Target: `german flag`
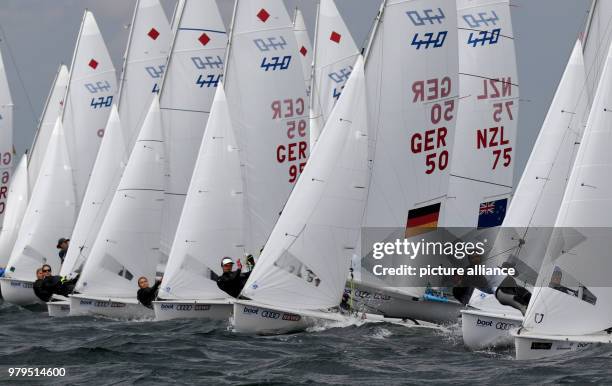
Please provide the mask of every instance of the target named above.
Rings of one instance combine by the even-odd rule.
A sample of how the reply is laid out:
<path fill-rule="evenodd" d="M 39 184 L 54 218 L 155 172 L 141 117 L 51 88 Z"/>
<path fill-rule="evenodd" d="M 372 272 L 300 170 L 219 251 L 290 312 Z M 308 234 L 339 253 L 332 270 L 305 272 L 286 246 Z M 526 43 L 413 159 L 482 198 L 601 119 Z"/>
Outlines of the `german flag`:
<path fill-rule="evenodd" d="M 431 205 L 419 208 L 409 210 L 405 232 L 405 237 L 409 237 L 424 233 L 436 228 L 438 221 L 441 205 L 441 203 L 436 203 Z"/>

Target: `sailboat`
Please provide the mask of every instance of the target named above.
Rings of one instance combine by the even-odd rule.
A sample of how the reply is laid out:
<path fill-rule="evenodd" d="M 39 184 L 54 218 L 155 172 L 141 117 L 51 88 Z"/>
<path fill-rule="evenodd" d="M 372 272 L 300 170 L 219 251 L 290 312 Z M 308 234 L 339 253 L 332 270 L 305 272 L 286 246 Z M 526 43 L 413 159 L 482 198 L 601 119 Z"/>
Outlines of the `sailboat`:
<path fill-rule="evenodd" d="M 65 276 L 73 276 L 82 270 L 83 265 L 87 259 L 118 184 L 139 128 L 154 96 L 158 93 L 165 68 L 172 34 L 164 12 L 158 0 L 140 0 L 136 3 L 126 50 L 119 90 L 119 98 L 113 105 L 104 130 L 104 134 L 71 238 L 71 246 L 68 250 L 60 275 Z M 49 316 L 67 316 L 69 312 L 69 300 L 48 302 Z"/>
<path fill-rule="evenodd" d="M 372 174 L 363 227 L 385 229 L 378 240 L 403 238 L 424 226 L 435 228 L 446 207 L 457 111 L 458 81 L 457 11 L 455 1 L 438 0 L 434 1 L 383 1 L 367 50 L 365 67 L 368 96 L 368 108 L 371 143 Z M 349 278 L 349 293 L 357 309 L 393 317 L 410 318 L 435 322 L 454 320 L 459 316 L 460 304 L 448 301 L 429 301 L 425 296 L 426 289 L 410 277 L 382 280 L 370 272 L 371 250 L 356 251 L 355 278 Z M 430 264 L 428 257 L 423 257 L 415 262 L 425 265 Z M 421 240 L 423 235 L 414 236 Z"/>
<path fill-rule="evenodd" d="M 205 318 L 215 320 L 228 320 L 233 308 L 228 295 L 217 287 L 215 277 L 222 274 L 219 256 L 234 256 L 242 254 L 243 234 L 243 194 L 242 169 L 240 161 L 240 150 L 237 146 L 223 85 L 219 83 L 211 111 L 175 238 L 158 296 L 161 300 L 153 302 L 156 320 L 167 320 L 177 318 Z"/>
<path fill-rule="evenodd" d="M 67 168 L 72 175 L 66 186 L 58 187 L 57 201 L 63 197 L 69 210 L 65 215 L 61 215 L 63 221 L 71 221 L 72 226 L 64 223 L 54 229 L 50 225 L 58 214 L 52 211 L 41 211 L 37 216 L 28 215 L 45 225 L 37 226 L 26 223 L 27 213 L 20 228 L 19 235 L 7 266 L 6 280 L 0 280 L 2 288 L 11 285 L 8 278 L 14 283 L 20 281 L 24 284 L 20 287 L 14 284 L 10 293 L 3 292 L 6 301 L 15 304 L 22 305 L 38 303 L 38 299 L 30 288 L 35 278 L 35 269 L 46 263 L 50 264 L 54 272 L 58 272 L 61 264 L 55 246 L 58 238 L 70 235 L 76 220 L 76 212 L 72 215 L 72 204 L 78 212 L 103 132 L 113 100 L 116 89 L 115 70 L 92 12 L 85 11 L 75 49 L 66 93 L 62 100 L 64 105 L 61 116 L 62 134 L 65 139 L 68 153 L 69 161 L 56 167 Z M 29 205 L 37 205 L 50 199 L 51 191 L 49 185 L 44 189 L 33 187 Z M 29 211 L 39 211 L 39 207 L 33 206 Z M 52 175 L 58 171 L 47 170 L 47 174 Z M 46 197 L 35 197 L 37 193 Z M 18 294 L 18 287 L 24 292 Z M 39 174 L 36 184 L 41 179 Z M 74 193 L 67 193 L 68 188 Z M 46 168 L 43 161 L 42 169 Z M 43 216 L 53 216 L 48 219 Z"/>
<path fill-rule="evenodd" d="M 311 78 L 313 59 L 312 46 L 301 10 L 296 7 L 294 12 L 293 23 L 293 28 L 297 44 L 299 56 L 301 62 L 306 86 L 307 94 L 311 93 Z"/>
<path fill-rule="evenodd" d="M 72 229 L 76 215 L 76 200 L 73 183 L 73 177 L 66 139 L 61 121 L 58 116 L 54 130 L 48 144 L 42 168 L 34 188 L 20 227 L 16 241 L 4 275 L 0 280 L 3 297 L 7 302 L 24 306 L 42 302 L 34 295 L 33 286 L 36 268 L 40 268 L 42 264 L 49 264 L 55 273 L 60 268 L 60 260 L 54 248 L 57 239 L 57 233 L 68 234 Z"/>
<path fill-rule="evenodd" d="M 577 40 L 531 154 L 492 250 L 487 261 L 487 266 L 500 266 L 505 262 L 511 263 L 519 273 L 515 278 L 529 288 L 534 286 L 561 203 L 571 169 L 578 149 L 584 126 L 584 121 L 588 112 L 587 105 L 588 97 L 581 42 Z M 486 295 L 476 290 L 469 304 L 474 309 L 462 310 L 462 328 L 464 344 L 472 349 L 513 344 L 510 329 L 520 326 L 523 320 L 523 315 L 518 309 L 501 305 L 493 295 Z"/>
<path fill-rule="evenodd" d="M 30 195 L 40 171 L 48 142 L 58 117 L 61 113 L 63 105 L 63 100 L 68 82 L 68 71 L 65 65 L 61 65 L 58 70 L 40 118 L 38 129 L 31 149 L 28 153 L 23 155 L 14 172 L 9 189 L 9 196 L 6 207 L 5 219 L 0 234 L 0 270 L 5 268 L 18 235 L 20 225 L 26 210 Z"/>
<path fill-rule="evenodd" d="M 334 0 L 321 0 L 318 5 L 315 35 L 315 50 L 312 68 L 312 81 L 310 105 L 310 144 L 315 145 L 320 132 L 340 95 L 345 84 L 349 77 L 356 59 L 360 52 L 335 5 Z"/>
<path fill-rule="evenodd" d="M 521 328 L 513 333 L 517 359 L 533 359 L 557 355 L 582 348 L 594 343 L 612 343 L 610 332 L 612 318 L 610 274 L 612 268 L 610 256 L 610 237 L 609 233 L 612 209 L 612 191 L 609 176 L 612 171 L 612 162 L 610 155 L 612 123 L 608 108 L 612 102 L 612 92 L 609 86 L 612 81 L 612 48 L 610 46 L 593 102 L 587 124 L 566 189 L 534 291 Z"/>
<path fill-rule="evenodd" d="M 227 36 L 224 24 L 215 0 L 186 0 L 179 3 L 176 9 L 174 39 L 160 96 L 160 107 L 162 111 L 162 120 L 167 149 L 167 173 L 160 247 L 160 262 L 163 267 L 168 258 L 187 192 L 217 86 L 223 78 L 224 60 L 227 44 Z"/>
<path fill-rule="evenodd" d="M 136 301 L 137 283 L 139 277 L 153 278 L 159 256 L 159 240 L 164 187 L 164 173 L 165 153 L 158 97 L 155 97 L 151 105 L 111 203 L 75 289 L 76 293 L 70 296 L 70 315 L 99 315 L 118 318 L 136 318 L 153 316 L 153 310 L 145 307 Z"/>
<path fill-rule="evenodd" d="M 340 99 L 329 118 L 324 131 L 269 238 L 259 259 L 242 292 L 243 299 L 237 299 L 234 303 L 233 326 L 238 333 L 283 333 L 302 330 L 323 320 L 328 321 L 346 320 L 347 316 L 327 310 L 340 304 L 352 255 L 358 247 L 360 227 L 368 191 L 369 168 L 368 155 L 368 129 L 365 78 L 363 67 L 363 58 L 359 56 L 351 76 Z"/>
<path fill-rule="evenodd" d="M 0 54 L 0 232 L 3 228 L 3 220 L 5 216 L 8 196 L 7 196 L 13 171 L 15 154 L 13 142 L 13 103 L 2 57 Z"/>

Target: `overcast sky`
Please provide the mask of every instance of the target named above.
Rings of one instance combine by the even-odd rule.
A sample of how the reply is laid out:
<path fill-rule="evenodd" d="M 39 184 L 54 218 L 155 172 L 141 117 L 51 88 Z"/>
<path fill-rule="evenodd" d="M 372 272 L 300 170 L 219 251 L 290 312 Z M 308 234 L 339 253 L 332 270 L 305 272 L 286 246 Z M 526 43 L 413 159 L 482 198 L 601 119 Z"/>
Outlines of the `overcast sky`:
<path fill-rule="evenodd" d="M 38 119 L 55 73 L 60 63 L 70 64 L 76 38 L 84 9 L 88 8 L 94 13 L 118 72 L 120 69 L 135 0 L 0 0 L 0 48 L 3 55 L 15 106 L 15 144 L 18 154 L 22 154 L 31 144 Z M 521 100 L 519 116 L 519 129 L 515 170 L 515 181 L 520 176 L 546 113 L 576 38 L 583 29 L 591 0 L 512 0 L 512 14 L 517 56 Z M 381 0 L 336 0 L 337 5 L 357 43 L 362 44 L 366 39 Z M 302 10 L 311 35 L 314 28 L 316 0 L 285 0 L 290 13 L 297 4 Z M 226 20 L 230 18 L 233 0 L 217 0 Z M 164 6 L 170 20 L 176 0 L 160 0 Z"/>

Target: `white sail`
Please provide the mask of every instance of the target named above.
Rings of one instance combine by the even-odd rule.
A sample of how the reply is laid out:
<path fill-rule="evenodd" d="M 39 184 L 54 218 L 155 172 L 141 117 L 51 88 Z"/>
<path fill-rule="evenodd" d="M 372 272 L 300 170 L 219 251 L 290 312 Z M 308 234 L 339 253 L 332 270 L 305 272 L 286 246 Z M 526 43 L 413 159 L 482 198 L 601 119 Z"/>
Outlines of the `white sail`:
<path fill-rule="evenodd" d="M 135 9 L 128 42 L 118 96 L 119 115 L 128 145 L 129 150 L 136 139 L 154 95 L 159 92 L 172 40 L 172 34 L 169 23 L 159 0 L 138 0 Z"/>
<path fill-rule="evenodd" d="M 64 276 L 79 270 L 89 254 L 103 221 L 120 179 L 127 159 L 126 143 L 116 105 L 113 105 L 92 173 L 71 238 L 71 245 L 66 255 L 60 274 Z"/>
<path fill-rule="evenodd" d="M 366 77 L 368 92 L 368 107 L 373 163 L 371 180 L 364 227 L 386 227 L 411 231 L 412 227 L 419 227 L 424 219 L 428 219 L 428 226 L 435 226 L 436 220 L 443 209 L 448 186 L 452 144 L 454 140 L 456 109 L 456 99 L 458 91 L 457 24 L 455 1 L 446 0 L 430 1 L 387 1 L 381 11 L 380 21 L 368 49 L 366 60 Z M 421 211 L 427 211 L 426 217 L 414 217 Z M 366 256 L 370 251 L 361 251 L 361 256 Z"/>
<path fill-rule="evenodd" d="M 3 227 L 0 231 L 0 268 L 6 267 L 12 250 L 18 234 L 19 228 L 27 207 L 29 190 L 28 183 L 27 155 L 23 155 L 12 176 L 10 187 L 8 192 L 7 207 L 4 219 Z"/>
<path fill-rule="evenodd" d="M 223 256 L 241 256 L 243 248 L 243 189 L 240 153 L 236 143 L 223 85 L 219 83 L 206 129 L 183 210 L 161 286 L 159 297 L 165 299 L 173 298 L 186 299 L 205 299 L 224 298 L 228 295 L 219 289 L 215 281 L 211 280 L 211 271 L 218 275 L 222 274 L 220 262 Z"/>
<path fill-rule="evenodd" d="M 447 227 L 487 228 L 501 225 L 513 187 L 513 176 L 516 154 L 516 143 L 519 97 L 516 61 L 509 0 L 459 0 L 457 4 L 458 9 L 459 45 L 460 98 L 458 102 L 457 121 L 447 205 L 442 222 Z"/>
<path fill-rule="evenodd" d="M 76 202 L 74 193 L 73 178 L 66 141 L 61 121 L 58 116 L 54 130 L 48 144 L 42 167 L 37 181 L 32 191 L 31 197 L 21 224 L 18 235 L 7 266 L 5 277 L 23 280 L 35 280 L 35 270 L 45 263 L 50 264 L 54 272 L 60 271 L 60 260 L 57 253 L 56 244 L 59 237 L 70 234 L 76 217 Z"/>
<path fill-rule="evenodd" d="M 3 61 L 0 54 L 0 231 L 3 227 L 3 221 L 7 206 L 7 202 L 10 183 L 13 170 L 14 147 L 13 142 L 13 104 Z"/>
<path fill-rule="evenodd" d="M 131 154 L 98 235 L 94 243 L 77 285 L 76 290 L 89 296 L 97 296 L 136 297 L 138 277 L 145 276 L 151 279 L 155 276 L 155 271 L 159 256 L 158 246 L 160 233 L 164 180 L 164 146 L 158 98 L 154 98 Z"/>
<path fill-rule="evenodd" d="M 99 29 L 92 13 L 86 10 L 82 23 L 70 71 L 70 79 L 62 117 L 71 161 L 74 169 L 74 180 L 77 201 L 79 206 L 83 197 L 101 140 L 117 88 L 115 69 Z"/>
<path fill-rule="evenodd" d="M 351 72 L 359 50 L 335 5 L 334 0 L 321 0 L 319 6 L 315 42 L 315 56 L 313 74 L 313 85 L 311 93 L 310 132 L 310 143 L 314 145 L 318 137 L 349 76 Z"/>
<path fill-rule="evenodd" d="M 263 247 L 284 205 L 308 158 L 308 99 L 305 91 L 302 69 L 290 18 L 281 0 L 239 0 L 234 11 L 234 20 L 228 57 L 225 86 L 238 144 L 241 150 L 241 160 L 244 165 L 246 203 L 245 208 L 245 252 L 255 254 Z"/>
<path fill-rule="evenodd" d="M 168 151 L 167 158 L 168 176 L 166 182 L 166 192 L 164 200 L 163 221 L 161 240 L 161 251 L 163 255 L 168 256 L 172 244 L 204 131 L 217 86 L 223 75 L 225 50 L 227 45 L 227 34 L 215 0 L 188 0 L 179 4 L 177 29 L 160 98 L 163 125 Z"/>
<path fill-rule="evenodd" d="M 592 106 L 585 131 L 555 225 L 555 229 L 525 318 L 524 325 L 528 330 L 542 334 L 579 335 L 594 333 L 607 329 L 612 325 L 612 318 L 610 274 L 612 270 L 612 261 L 609 257 L 612 204 L 612 183 L 608 177 L 612 172 L 612 160 L 610 150 L 612 143 L 612 117 L 609 110 L 612 100 L 612 91 L 609 86 L 612 81 L 612 50 L 608 50 L 607 58 Z M 553 285 L 553 277 L 561 281 Z"/>
<path fill-rule="evenodd" d="M 337 306 L 340 302 L 352 256 L 358 248 L 360 228 L 367 196 L 369 179 L 366 90 L 363 68 L 363 58 L 359 57 L 343 93 L 327 122 L 326 127 L 287 203 L 279 220 L 275 226 L 262 254 L 242 293 L 253 300 L 275 306 L 311 310 L 321 309 Z"/>
<path fill-rule="evenodd" d="M 501 230 L 491 254 L 492 258 L 487 264 L 498 266 L 505 260 L 517 258 L 527 266 L 516 266 L 518 271 L 531 279 L 530 285 L 534 285 L 548 244 L 548 238 L 559 211 L 572 166 L 578 150 L 588 112 L 587 105 L 589 100 L 581 43 L 577 41 L 574 48 L 538 136 L 503 223 Z"/>
<path fill-rule="evenodd" d="M 311 83 L 311 77 L 312 69 L 311 71 L 313 57 L 312 50 L 312 46 L 304 20 L 302 13 L 297 6 L 294 13 L 293 24 L 294 34 L 295 34 L 299 56 L 301 60 L 307 93 L 310 93 Z"/>
<path fill-rule="evenodd" d="M 153 97 L 159 90 L 166 63 L 171 37 L 169 24 L 158 0 L 141 0 L 136 3 L 131 31 L 126 51 L 123 71 L 120 87 L 118 106 L 114 103 L 104 130 L 104 135 L 91 174 L 90 182 L 87 187 L 71 239 L 71 247 L 68 251 L 61 273 L 65 275 L 81 268 L 92 247 L 119 182 L 128 156 Z"/>
<path fill-rule="evenodd" d="M 605 64 L 607 53 L 607 49 L 610 45 L 612 41 L 612 29 L 608 28 L 612 20 L 612 3 L 604 0 L 593 0 L 591 4 L 591 8 L 584 33 L 581 37 L 583 38 L 583 54 L 587 76 L 587 83 L 590 97 L 589 106 L 590 107 Z"/>
<path fill-rule="evenodd" d="M 54 128 L 57 119 L 62 113 L 64 106 L 64 98 L 67 90 L 69 79 L 69 75 L 68 68 L 64 65 L 60 65 L 46 101 L 32 147 L 28 155 L 28 169 L 30 189 L 33 188 L 40 172 L 48 143 Z"/>

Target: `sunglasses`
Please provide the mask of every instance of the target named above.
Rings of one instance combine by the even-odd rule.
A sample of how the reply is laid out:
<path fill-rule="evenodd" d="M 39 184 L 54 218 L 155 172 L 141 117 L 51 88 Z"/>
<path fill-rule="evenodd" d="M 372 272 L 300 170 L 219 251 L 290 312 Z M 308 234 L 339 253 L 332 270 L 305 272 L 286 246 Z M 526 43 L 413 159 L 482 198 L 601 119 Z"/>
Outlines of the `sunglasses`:
<path fill-rule="evenodd" d="M 42 271 L 43 273 L 47 272 L 51 272 L 51 270 L 49 269 L 43 269 Z"/>

